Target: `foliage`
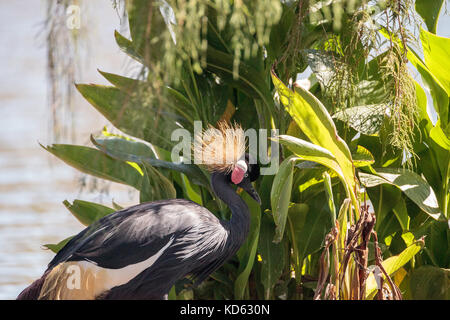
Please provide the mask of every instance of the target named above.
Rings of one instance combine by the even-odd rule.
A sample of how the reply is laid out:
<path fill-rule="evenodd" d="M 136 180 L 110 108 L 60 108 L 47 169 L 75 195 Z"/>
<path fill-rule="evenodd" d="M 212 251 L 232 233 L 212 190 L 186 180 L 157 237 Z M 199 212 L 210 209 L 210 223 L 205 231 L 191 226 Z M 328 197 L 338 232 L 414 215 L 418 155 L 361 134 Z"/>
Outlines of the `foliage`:
<path fill-rule="evenodd" d="M 251 229 L 247 240 L 234 257 L 196 288 L 187 280 L 179 281 L 168 296 L 172 299 L 325 299 L 448 298 L 450 139 L 449 113 L 450 79 L 443 64 L 448 64 L 449 40 L 435 35 L 437 17 L 443 2 L 416 1 L 415 7 L 429 30 L 420 29 L 423 57 L 415 52 L 405 25 L 414 8 L 411 1 L 303 1 L 146 1 L 126 1 L 131 40 L 115 32 L 116 42 L 122 50 L 143 65 L 143 72 L 134 78 L 99 71 L 112 85 L 77 84 L 78 91 L 123 134 L 116 135 L 104 130 L 101 135 L 90 137 L 94 147 L 57 144 L 46 147 L 49 152 L 84 173 L 132 187 L 139 191 L 141 202 L 174 197 L 190 199 L 206 207 L 221 218 L 229 219 L 230 211 L 214 195 L 209 185 L 209 174 L 198 165 L 172 162 L 170 152 L 177 142 L 170 139 L 172 132 L 179 127 L 194 131 L 194 121 L 199 120 L 206 126 L 222 120 L 239 122 L 244 129 L 280 130 L 277 140 L 281 145 L 281 162 L 276 176 L 264 175 L 254 184 L 262 199 L 261 208 L 243 194 L 251 212 Z M 114 209 L 76 200 L 65 205 L 83 223 L 88 224 Z M 407 59 L 416 67 L 432 97 L 439 121 L 433 124 L 427 113 L 427 97 L 424 90 L 408 73 Z M 310 89 L 301 87 L 294 81 L 308 66 L 312 70 Z M 438 284 L 428 286 L 422 292 L 423 278 L 436 280 Z M 57 245 L 45 245 L 57 253 L 67 239 Z M 276 153 L 270 148 L 267 157 Z"/>

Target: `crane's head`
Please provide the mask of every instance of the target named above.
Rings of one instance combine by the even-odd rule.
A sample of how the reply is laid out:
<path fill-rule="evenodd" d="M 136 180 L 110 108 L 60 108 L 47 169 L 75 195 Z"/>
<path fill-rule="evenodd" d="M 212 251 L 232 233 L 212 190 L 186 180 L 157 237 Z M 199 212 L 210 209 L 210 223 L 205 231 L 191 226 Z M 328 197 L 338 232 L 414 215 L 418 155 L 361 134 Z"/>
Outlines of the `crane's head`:
<path fill-rule="evenodd" d="M 261 203 L 260 197 L 253 187 L 251 182 L 255 181 L 260 176 L 260 169 L 254 158 L 249 154 L 245 152 L 245 135 L 243 130 L 239 124 L 229 125 L 226 121 L 218 122 L 217 129 L 211 126 L 200 135 L 196 135 L 193 149 L 196 160 L 200 160 L 203 165 L 211 172 L 219 173 L 225 177 L 230 182 L 242 188 L 257 202 Z"/>
<path fill-rule="evenodd" d="M 261 205 L 261 200 L 258 194 L 252 185 L 253 181 L 257 180 L 260 174 L 260 170 L 259 166 L 256 162 L 252 161 L 252 157 L 246 153 L 245 156 L 236 163 L 235 167 L 230 174 L 230 179 L 232 183 L 240 187 L 244 190 L 256 201 Z"/>

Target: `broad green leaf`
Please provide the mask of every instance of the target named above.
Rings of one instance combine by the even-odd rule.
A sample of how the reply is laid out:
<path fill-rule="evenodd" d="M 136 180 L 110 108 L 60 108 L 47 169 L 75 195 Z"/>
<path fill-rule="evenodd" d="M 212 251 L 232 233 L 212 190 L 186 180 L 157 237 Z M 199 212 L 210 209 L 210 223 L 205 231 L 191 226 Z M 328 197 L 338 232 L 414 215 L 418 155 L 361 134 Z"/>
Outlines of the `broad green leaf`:
<path fill-rule="evenodd" d="M 447 221 L 444 222 L 436 222 L 432 223 L 428 234 L 426 240 L 426 246 L 428 249 L 427 254 L 432 256 L 433 263 L 440 267 L 450 267 L 450 227 Z"/>
<path fill-rule="evenodd" d="M 250 231 L 246 240 L 237 253 L 240 263 L 237 277 L 234 284 L 234 299 L 244 299 L 245 290 L 248 285 L 248 280 L 254 264 L 259 240 L 261 217 L 261 209 L 258 203 L 251 198 L 246 192 L 241 196 L 247 204 L 249 208 L 251 216 Z"/>
<path fill-rule="evenodd" d="M 234 58 L 231 54 L 214 48 L 212 46 L 208 46 L 207 53 L 207 70 L 219 75 L 224 80 L 232 86 L 241 90 L 251 97 L 262 99 L 266 106 L 267 106 L 273 110 L 273 102 L 270 94 L 270 90 L 265 82 L 263 74 L 254 68 L 248 65 L 244 61 L 240 61 L 238 79 L 234 78 L 233 73 L 234 67 L 233 69 Z"/>
<path fill-rule="evenodd" d="M 321 50 L 310 49 L 306 49 L 302 51 L 302 52 L 309 66 L 314 73 L 322 88 L 328 87 L 333 84 L 330 82 L 334 79 L 335 75 L 336 62 L 336 58 L 329 52 Z"/>
<path fill-rule="evenodd" d="M 145 101 L 138 95 L 128 94 L 115 87 L 90 84 L 78 84 L 76 87 L 86 100 L 90 103 L 117 128 L 127 134 L 147 141 L 158 146 L 169 149 L 175 144 L 171 139 L 172 132 L 179 127 L 175 122 L 185 123 L 185 118 L 167 104 L 163 109 L 157 101 Z"/>
<path fill-rule="evenodd" d="M 294 165 L 297 158 L 292 156 L 282 162 L 272 184 L 272 188 L 270 197 L 271 201 L 271 206 L 276 227 L 275 234 L 273 241 L 278 244 L 282 240 L 284 233 L 288 211 L 292 187 Z"/>
<path fill-rule="evenodd" d="M 115 182 L 129 185 L 139 190 L 142 182 L 142 177 L 138 170 L 126 162 L 114 159 L 100 151 L 89 147 L 73 145 L 57 144 L 49 146 L 43 148 L 45 149 L 71 166 L 83 172 L 97 177 Z"/>
<path fill-rule="evenodd" d="M 375 134 L 379 131 L 383 120 L 386 109 L 384 105 L 380 104 L 373 104 L 369 105 L 363 105 L 347 108 L 337 112 L 333 114 L 333 118 L 338 119 L 347 123 L 353 128 L 358 131 L 362 133 L 370 135 Z"/>
<path fill-rule="evenodd" d="M 359 145 L 358 145 L 355 153 L 352 153 L 353 162 L 356 168 L 357 167 L 362 167 L 370 165 L 374 163 L 375 161 L 373 156 L 370 152 L 370 151 L 363 147 Z"/>
<path fill-rule="evenodd" d="M 114 74 L 98 70 L 99 73 L 107 80 L 117 88 L 124 92 L 131 93 L 134 91 L 132 90 L 138 90 L 140 86 L 141 87 L 145 85 L 146 85 L 144 81 L 134 79 Z"/>
<path fill-rule="evenodd" d="M 437 106 L 442 128 L 446 130 L 449 123 L 448 100 L 448 96 L 450 96 L 450 76 L 448 70 L 450 70 L 450 39 L 448 38 L 437 36 L 421 28 L 420 36 L 424 54 L 424 58 L 426 66 L 430 73 L 438 80 L 437 82 L 446 92 L 447 96 L 447 100 L 441 98 L 442 102 Z"/>
<path fill-rule="evenodd" d="M 314 144 L 326 149 L 333 155 L 341 170 L 344 181 L 347 188 L 353 198 L 355 197 L 353 190 L 356 189 L 354 171 L 351 154 L 345 142 L 338 136 L 335 125 L 323 104 L 313 95 L 299 86 L 293 91 L 286 87 L 276 76 L 272 71 L 272 80 L 278 93 L 281 103 L 285 106 L 287 111 L 296 122 L 299 127 Z"/>
<path fill-rule="evenodd" d="M 161 59 L 165 49 L 164 39 L 165 40 L 164 34 L 167 30 L 166 24 L 159 8 L 160 3 L 146 0 L 134 0 L 127 4 L 127 9 L 130 32 L 133 48 L 135 48 L 145 60 L 147 67 L 153 62 Z"/>
<path fill-rule="evenodd" d="M 338 245 L 339 252 L 338 252 L 341 258 L 342 259 L 344 255 L 345 244 L 347 232 L 348 211 L 351 202 L 348 198 L 343 201 L 341 206 L 339 210 L 338 219 L 339 226 L 340 228 L 339 232 Z"/>
<path fill-rule="evenodd" d="M 140 63 L 144 65 L 144 60 L 142 56 L 141 56 L 133 45 L 132 41 L 131 41 L 123 36 L 117 31 L 115 29 L 114 36 L 117 44 L 120 48 L 122 50 L 128 55 Z"/>
<path fill-rule="evenodd" d="M 408 214 L 405 202 L 402 197 L 399 200 L 392 209 L 398 220 L 402 228 L 402 230 L 409 230 L 409 226 L 410 218 Z"/>
<path fill-rule="evenodd" d="M 436 34 L 437 24 L 439 16 L 444 0 L 415 0 L 415 6 L 416 12 L 420 14 L 420 15 L 424 20 L 427 26 L 429 32 Z"/>
<path fill-rule="evenodd" d="M 56 244 L 44 244 L 43 246 L 49 249 L 55 253 L 57 253 L 74 237 L 72 236 L 63 240 Z"/>
<path fill-rule="evenodd" d="M 400 189 L 393 185 L 389 184 L 381 184 L 377 187 L 366 187 L 366 191 L 373 206 L 376 214 L 376 229 L 380 239 L 382 239 L 396 231 L 402 231 L 398 221 L 397 217 L 392 212 L 393 208 L 402 197 L 402 193 Z M 396 230 L 392 230 L 392 228 L 397 228 Z"/>
<path fill-rule="evenodd" d="M 331 179 L 330 175 L 326 172 L 323 173 L 324 181 L 324 185 L 325 193 L 327 197 L 329 207 L 331 215 L 331 224 L 335 226 L 336 216 L 336 209 L 332 190 Z"/>
<path fill-rule="evenodd" d="M 127 161 L 131 161 L 125 157 L 129 154 L 138 157 L 143 157 L 156 158 L 156 155 L 152 148 L 150 144 L 144 142 L 132 140 L 125 137 L 121 137 L 113 135 L 109 135 L 109 133 L 103 132 L 104 136 L 95 137 L 91 135 L 91 142 L 101 150 L 106 153 L 110 150 L 114 150 L 116 154 L 123 154 L 124 156 L 119 160 Z"/>
<path fill-rule="evenodd" d="M 270 299 L 272 290 L 283 272 L 285 260 L 285 247 L 284 243 L 274 244 L 273 239 L 275 236 L 275 227 L 269 215 L 265 214 L 262 218 L 258 248 L 258 252 L 260 256 L 261 272 L 261 282 L 264 287 L 264 297 L 266 300 Z"/>
<path fill-rule="evenodd" d="M 146 118 L 151 115 L 143 110 L 142 106 L 135 101 L 131 101 L 131 97 L 117 88 L 116 87 L 90 84 L 78 84 L 76 86 L 78 90 L 88 102 L 92 105 L 103 115 L 117 128 L 126 133 L 135 137 L 140 138 L 145 140 L 146 136 L 145 128 L 147 122 Z"/>
<path fill-rule="evenodd" d="M 447 136 L 442 130 L 440 126 L 440 121 L 438 121 L 438 122 L 430 131 L 430 138 L 437 144 L 444 149 L 445 149 L 450 152 L 450 140 Z"/>
<path fill-rule="evenodd" d="M 386 183 L 394 185 L 404 192 L 406 195 L 424 211 L 434 219 L 438 220 L 441 213 L 435 193 L 429 184 L 418 175 L 410 170 L 398 168 L 374 168 L 377 174 L 377 176 L 370 174 L 360 172 L 359 175 L 361 183 L 369 188 L 384 183 Z"/>
<path fill-rule="evenodd" d="M 297 217 L 292 216 L 293 227 L 295 231 L 296 244 L 300 261 L 302 261 L 310 254 L 315 252 L 320 249 L 326 234 L 331 228 L 329 208 L 328 207 L 328 203 L 324 201 L 323 196 L 319 195 L 312 199 L 308 199 L 306 203 L 308 210 L 301 210 Z M 299 223 L 300 227 L 298 229 L 295 223 Z"/>
<path fill-rule="evenodd" d="M 164 168 L 186 174 L 194 183 L 210 188 L 208 177 L 204 173 L 199 167 L 193 164 L 175 163 L 154 158 L 154 154 L 149 148 L 149 146 L 141 142 L 133 141 L 122 139 L 120 141 L 116 139 L 103 139 L 95 138 L 91 136 L 91 140 L 95 146 L 112 158 L 124 161 L 137 163 L 146 162 L 152 166 L 158 168 Z"/>
<path fill-rule="evenodd" d="M 140 202 L 152 201 L 166 199 L 172 199 L 176 198 L 176 191 L 171 181 L 147 162 L 141 162 L 144 173 L 143 183 L 140 194 Z"/>
<path fill-rule="evenodd" d="M 424 90 L 417 81 L 414 81 L 416 91 L 416 95 L 418 111 L 419 126 L 424 129 L 420 132 L 424 132 L 427 136 L 431 129 L 432 129 L 433 125 L 430 118 L 428 114 L 427 107 L 428 101 L 427 103 L 427 98 L 426 94 Z M 417 140 L 423 140 L 427 137 L 419 137 L 422 138 Z"/>
<path fill-rule="evenodd" d="M 388 39 L 395 41 L 402 49 L 406 50 L 408 59 L 421 75 L 424 84 L 429 90 L 434 102 L 434 107 L 445 126 L 448 122 L 448 115 L 449 95 L 445 85 L 441 81 L 438 75 L 433 72 L 429 67 L 411 47 L 403 48 L 403 43 L 397 38 L 389 34 L 385 29 L 381 29 L 379 32 Z M 421 28 L 421 33 L 422 47 L 429 46 L 427 33 Z M 428 48 L 428 61 L 432 60 L 431 55 L 431 48 Z M 433 61 L 433 66 L 439 65 L 439 61 Z M 445 55 L 441 50 L 438 55 Z M 447 69 L 438 66 L 442 71 Z"/>
<path fill-rule="evenodd" d="M 299 248 L 298 249 L 299 238 L 303 232 L 308 211 L 309 211 L 309 206 L 304 203 L 293 203 L 290 207 L 288 213 L 288 231 L 290 242 L 292 245 L 294 252 L 294 260 L 296 269 L 296 273 L 297 272 L 301 273 L 301 268 L 302 262 L 304 257 L 300 255 Z"/>
<path fill-rule="evenodd" d="M 285 135 L 282 135 L 278 137 L 279 142 L 288 147 L 289 150 L 295 155 L 302 160 L 311 161 L 321 164 L 334 171 L 340 178 L 345 184 L 346 181 L 342 170 L 333 154 L 328 150 L 324 148 L 301 139 Z"/>
<path fill-rule="evenodd" d="M 201 191 L 197 185 L 192 184 L 185 174 L 180 174 L 180 176 L 182 180 L 182 185 L 185 191 L 185 193 L 191 201 L 195 202 L 201 205 L 203 205 L 203 203 L 201 195 Z"/>
<path fill-rule="evenodd" d="M 394 272 L 398 270 L 402 267 L 408 262 L 423 248 L 424 244 L 424 240 L 419 240 L 414 243 L 408 247 L 398 255 L 390 257 L 382 262 L 382 265 L 388 275 L 391 276 Z M 374 273 L 370 273 L 367 279 L 366 284 L 366 297 L 370 297 L 377 290 L 377 286 L 375 278 L 373 274 Z"/>
<path fill-rule="evenodd" d="M 450 75 L 448 71 L 450 68 L 450 38 L 438 36 L 434 34 L 423 29 L 421 29 L 420 33 L 420 37 L 422 44 L 424 56 L 425 63 L 427 67 L 430 71 L 440 82 L 443 86 L 449 96 L 450 96 Z"/>
<path fill-rule="evenodd" d="M 74 200 L 72 205 L 69 201 L 65 200 L 63 203 L 66 207 L 83 225 L 88 226 L 99 219 L 103 217 L 116 211 L 117 210 L 99 204 L 82 200 Z"/>
<path fill-rule="evenodd" d="M 425 87 L 429 90 L 431 95 L 434 102 L 434 108 L 441 118 L 445 120 L 445 116 L 448 112 L 449 97 L 446 91 L 438 78 L 432 73 L 421 59 L 413 49 L 408 48 L 407 54 L 407 58 L 420 74 L 422 78 Z"/>
<path fill-rule="evenodd" d="M 413 270 L 410 280 L 410 287 L 412 298 L 416 300 L 450 300 L 450 269 L 439 268 L 429 265 L 425 265 Z"/>

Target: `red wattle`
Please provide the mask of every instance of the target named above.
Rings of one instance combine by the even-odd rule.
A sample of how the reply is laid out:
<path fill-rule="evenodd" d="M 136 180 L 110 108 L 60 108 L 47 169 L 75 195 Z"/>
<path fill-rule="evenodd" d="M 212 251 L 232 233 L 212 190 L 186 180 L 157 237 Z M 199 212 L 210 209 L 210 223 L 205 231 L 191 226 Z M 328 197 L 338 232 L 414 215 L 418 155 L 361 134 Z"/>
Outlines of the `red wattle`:
<path fill-rule="evenodd" d="M 234 184 L 239 184 L 243 179 L 244 178 L 245 170 L 237 166 L 236 166 L 232 172 L 231 179 Z"/>

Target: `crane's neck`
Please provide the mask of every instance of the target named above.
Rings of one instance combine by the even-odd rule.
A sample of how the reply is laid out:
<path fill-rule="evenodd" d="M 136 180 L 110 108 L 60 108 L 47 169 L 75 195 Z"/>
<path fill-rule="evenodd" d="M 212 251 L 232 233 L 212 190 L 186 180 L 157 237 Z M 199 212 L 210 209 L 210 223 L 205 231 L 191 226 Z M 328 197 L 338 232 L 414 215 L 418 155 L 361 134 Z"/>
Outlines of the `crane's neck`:
<path fill-rule="evenodd" d="M 230 229 L 230 233 L 234 240 L 240 245 L 247 237 L 250 227 L 250 215 L 248 207 L 244 200 L 239 196 L 231 186 L 225 175 L 218 173 L 213 173 L 211 176 L 211 184 L 214 191 L 219 198 L 230 208 L 232 215 L 229 223 Z"/>

